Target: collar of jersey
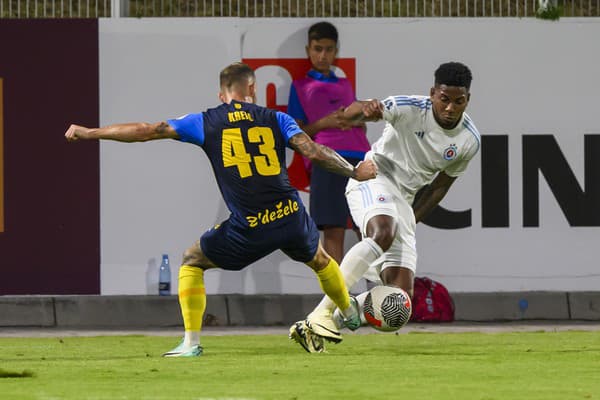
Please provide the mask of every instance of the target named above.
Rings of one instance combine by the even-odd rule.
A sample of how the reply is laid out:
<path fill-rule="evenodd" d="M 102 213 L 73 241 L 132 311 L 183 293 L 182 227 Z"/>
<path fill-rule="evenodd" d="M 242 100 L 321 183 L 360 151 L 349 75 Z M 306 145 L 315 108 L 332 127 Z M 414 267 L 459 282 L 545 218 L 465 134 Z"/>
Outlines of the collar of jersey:
<path fill-rule="evenodd" d="M 327 82 L 336 82 L 338 81 L 338 77 L 334 74 L 333 70 L 330 70 L 329 76 L 325 76 L 325 75 L 315 70 L 311 70 L 306 74 L 310 77 L 317 80 Z"/>

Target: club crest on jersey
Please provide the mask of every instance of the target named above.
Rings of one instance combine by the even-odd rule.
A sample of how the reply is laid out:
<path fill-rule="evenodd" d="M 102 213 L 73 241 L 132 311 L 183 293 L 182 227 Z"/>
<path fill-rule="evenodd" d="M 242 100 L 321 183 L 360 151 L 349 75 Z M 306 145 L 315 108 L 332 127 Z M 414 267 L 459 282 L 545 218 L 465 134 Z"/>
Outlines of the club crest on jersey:
<path fill-rule="evenodd" d="M 457 146 L 453 144 L 452 144 L 446 148 L 443 153 L 443 156 L 445 160 L 449 161 L 455 159 L 457 155 L 458 151 Z"/>
<path fill-rule="evenodd" d="M 382 194 L 378 194 L 377 197 L 377 201 L 381 203 L 389 202 L 388 201 L 388 199 L 386 195 Z"/>

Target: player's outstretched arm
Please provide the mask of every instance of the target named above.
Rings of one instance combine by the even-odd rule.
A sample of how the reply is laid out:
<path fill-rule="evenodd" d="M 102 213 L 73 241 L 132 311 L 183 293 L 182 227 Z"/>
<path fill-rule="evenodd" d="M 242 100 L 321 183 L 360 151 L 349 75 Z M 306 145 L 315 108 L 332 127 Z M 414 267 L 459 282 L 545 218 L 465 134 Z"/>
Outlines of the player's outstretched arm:
<path fill-rule="evenodd" d="M 355 123 L 363 121 L 377 121 L 383 118 L 383 105 L 378 99 L 369 99 L 371 100 L 355 101 L 344 109 L 344 118 Z"/>
<path fill-rule="evenodd" d="M 111 125 L 99 128 L 89 128 L 73 124 L 68 129 L 65 133 L 65 137 L 68 141 L 87 140 L 99 140 L 99 139 L 120 141 L 125 142 L 142 142 L 146 141 L 170 138 L 177 138 L 178 134 L 166 121 L 155 123 L 127 123 Z"/>
<path fill-rule="evenodd" d="M 302 130 L 312 138 L 319 132 L 323 130 L 332 128 L 335 129 L 347 130 L 355 126 L 361 125 L 361 121 L 355 122 L 346 117 L 344 113 L 345 109 L 346 108 L 342 107 L 312 123 L 306 124 L 301 121 L 297 121 Z"/>
<path fill-rule="evenodd" d="M 330 148 L 314 142 L 306 133 L 300 133 L 293 136 L 289 139 L 289 143 L 290 147 L 305 157 L 309 159 L 315 164 L 324 169 L 333 173 L 353 178 L 360 181 L 371 179 L 376 177 L 377 169 L 374 163 L 370 160 L 359 163 L 356 168 L 336 152 Z"/>

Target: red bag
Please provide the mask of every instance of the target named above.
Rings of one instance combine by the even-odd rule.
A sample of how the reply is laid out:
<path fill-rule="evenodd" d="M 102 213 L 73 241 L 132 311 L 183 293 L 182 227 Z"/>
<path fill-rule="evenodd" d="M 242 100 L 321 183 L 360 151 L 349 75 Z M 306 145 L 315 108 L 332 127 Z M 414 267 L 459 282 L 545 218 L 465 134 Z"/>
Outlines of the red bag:
<path fill-rule="evenodd" d="M 415 277 L 414 282 L 414 293 L 412 301 L 412 313 L 410 321 L 415 322 L 450 322 L 454 320 L 454 316 L 455 310 L 454 303 L 447 289 L 441 283 L 426 277 Z"/>

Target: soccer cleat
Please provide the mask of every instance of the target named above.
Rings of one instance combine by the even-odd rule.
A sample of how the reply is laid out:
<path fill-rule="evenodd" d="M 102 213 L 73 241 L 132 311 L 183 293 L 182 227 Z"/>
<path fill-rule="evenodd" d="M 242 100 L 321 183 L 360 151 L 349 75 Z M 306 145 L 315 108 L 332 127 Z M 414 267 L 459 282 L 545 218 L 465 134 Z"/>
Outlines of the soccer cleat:
<path fill-rule="evenodd" d="M 203 352 L 203 348 L 199 345 L 195 345 L 186 347 L 184 347 L 183 339 L 180 344 L 175 348 L 167 352 L 162 355 L 164 357 L 194 357 L 201 356 Z"/>
<path fill-rule="evenodd" d="M 306 320 L 306 325 L 311 332 L 330 342 L 339 343 L 343 340 L 342 336 L 332 318 L 332 313 L 327 310 L 318 310 L 320 311 L 315 311 L 308 316 Z"/>
<path fill-rule="evenodd" d="M 343 321 L 344 325 L 349 329 L 353 331 L 359 328 L 362 324 L 360 316 L 360 310 L 359 305 L 357 300 L 354 296 L 350 296 L 350 304 L 353 311 L 352 315 L 344 318 Z"/>
<path fill-rule="evenodd" d="M 307 352 L 312 353 L 319 353 L 324 351 L 324 347 L 322 338 L 311 332 L 307 325 L 305 321 L 298 321 L 291 326 L 289 333 L 289 338 L 293 340 L 302 346 Z"/>

